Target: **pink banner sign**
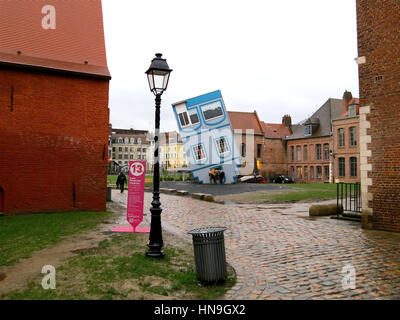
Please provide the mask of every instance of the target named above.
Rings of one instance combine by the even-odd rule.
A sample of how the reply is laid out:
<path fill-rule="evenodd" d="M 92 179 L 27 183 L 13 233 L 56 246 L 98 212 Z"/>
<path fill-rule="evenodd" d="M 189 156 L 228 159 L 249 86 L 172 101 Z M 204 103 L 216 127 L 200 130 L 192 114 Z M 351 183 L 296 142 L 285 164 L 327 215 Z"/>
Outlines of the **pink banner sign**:
<path fill-rule="evenodd" d="M 128 196 L 127 203 L 127 220 L 133 228 L 133 232 L 135 232 L 137 227 L 143 220 L 144 191 L 145 181 L 145 173 L 146 161 L 130 161 L 129 164 Z"/>

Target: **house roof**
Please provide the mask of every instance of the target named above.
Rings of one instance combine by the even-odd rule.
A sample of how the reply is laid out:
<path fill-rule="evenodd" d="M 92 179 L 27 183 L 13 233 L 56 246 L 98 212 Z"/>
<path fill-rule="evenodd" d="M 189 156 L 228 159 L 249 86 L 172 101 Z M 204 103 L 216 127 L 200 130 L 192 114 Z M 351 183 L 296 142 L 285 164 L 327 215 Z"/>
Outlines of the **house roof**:
<path fill-rule="evenodd" d="M 303 124 L 291 125 L 292 134 L 287 137 L 287 140 L 306 138 L 320 137 L 329 136 L 331 133 L 331 121 L 341 116 L 342 110 L 342 99 L 338 99 L 330 98 L 310 117 L 301 122 Z M 304 130 L 306 126 L 305 124 L 314 124 L 315 126 L 311 136 L 305 134 Z"/>
<path fill-rule="evenodd" d="M 265 138 L 270 138 L 283 139 L 287 136 L 291 134 L 291 133 L 290 129 L 283 124 L 268 123 L 262 122 L 261 122 L 263 129 Z"/>
<path fill-rule="evenodd" d="M 264 135 L 262 125 L 259 119 L 256 111 L 252 112 L 246 112 L 228 111 L 228 114 L 230 119 L 231 125 L 233 130 L 242 130 L 243 133 L 245 133 L 247 128 L 248 129 L 252 129 L 254 130 L 254 134 L 259 135 Z"/>
<path fill-rule="evenodd" d="M 62 71 L 70 73 L 110 78 L 110 74 L 107 66 L 101 0 L 77 1 L 51 0 L 51 4 L 46 0 L 36 0 L 34 1 L 0 1 L 0 64 L 9 66 L 39 69 L 45 69 L 51 71 Z M 55 29 L 44 29 L 41 22 L 49 12 L 42 13 L 42 8 L 50 4 L 55 8 Z"/>

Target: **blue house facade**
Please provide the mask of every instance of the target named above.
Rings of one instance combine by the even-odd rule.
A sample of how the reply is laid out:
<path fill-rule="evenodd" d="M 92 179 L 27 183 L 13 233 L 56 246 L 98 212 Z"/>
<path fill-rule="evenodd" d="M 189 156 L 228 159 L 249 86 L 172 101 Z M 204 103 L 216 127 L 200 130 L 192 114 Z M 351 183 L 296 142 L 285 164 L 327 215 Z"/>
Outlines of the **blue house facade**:
<path fill-rule="evenodd" d="M 234 135 L 228 115 L 223 100 L 220 89 L 206 94 L 175 103 L 172 106 L 177 121 L 178 127 L 184 146 L 186 156 L 189 160 L 189 169 L 191 170 L 193 177 L 201 183 L 210 183 L 209 172 L 212 169 L 221 168 L 225 174 L 225 183 L 235 183 L 237 178 L 241 161 L 239 150 L 235 144 Z"/>

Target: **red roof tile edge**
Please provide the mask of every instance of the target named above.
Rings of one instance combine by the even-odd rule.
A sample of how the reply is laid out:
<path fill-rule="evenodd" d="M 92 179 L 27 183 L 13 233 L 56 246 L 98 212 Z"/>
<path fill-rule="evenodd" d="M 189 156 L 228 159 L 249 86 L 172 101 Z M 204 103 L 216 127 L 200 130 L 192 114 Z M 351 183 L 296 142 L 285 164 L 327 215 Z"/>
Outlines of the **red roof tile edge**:
<path fill-rule="evenodd" d="M 21 55 L 17 55 L 2 53 L 0 53 L 0 65 L 20 68 L 37 69 L 53 72 L 64 72 L 70 74 L 80 76 L 78 75 L 91 77 L 104 78 L 110 80 L 111 76 L 109 71 L 107 67 L 91 65 L 89 64 L 81 64 L 69 62 L 47 59 Z"/>

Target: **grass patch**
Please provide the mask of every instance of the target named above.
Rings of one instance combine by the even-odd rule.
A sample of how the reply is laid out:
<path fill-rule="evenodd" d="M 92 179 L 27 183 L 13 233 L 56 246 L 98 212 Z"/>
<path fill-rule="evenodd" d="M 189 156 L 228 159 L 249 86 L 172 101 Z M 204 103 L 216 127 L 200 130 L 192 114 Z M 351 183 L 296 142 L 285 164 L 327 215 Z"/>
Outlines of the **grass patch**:
<path fill-rule="evenodd" d="M 194 268 L 194 260 L 192 255 L 187 253 L 183 250 L 168 246 L 164 248 L 166 255 L 164 259 L 153 259 L 145 256 L 148 234 L 119 234 L 100 243 L 98 250 L 81 250 L 78 255 L 66 260 L 66 264 L 56 269 L 56 290 L 42 290 L 40 278 L 32 282 L 22 291 L 14 291 L 0 297 L 4 299 L 86 299 L 166 299 L 166 297 L 172 297 L 180 299 L 217 299 L 235 284 L 235 275 L 231 270 L 226 283 L 212 286 L 203 286 L 199 284 Z"/>
<path fill-rule="evenodd" d="M 279 194 L 271 194 L 270 196 L 266 196 L 266 200 L 272 201 L 283 202 L 293 201 L 308 200 L 316 200 L 331 199 L 336 198 L 337 188 L 335 184 L 296 184 L 287 187 L 289 188 L 283 192 Z"/>
<path fill-rule="evenodd" d="M 229 195 L 215 197 L 219 200 L 230 201 L 241 203 L 278 203 L 302 201 L 309 201 L 335 199 L 336 197 L 336 184 L 293 184 L 289 185 L 285 184 L 280 190 L 273 190 Z"/>
<path fill-rule="evenodd" d="M 0 218 L 0 266 L 9 266 L 15 264 L 21 259 L 30 257 L 33 252 L 52 246 L 64 239 L 65 237 L 91 229 L 112 215 L 112 213 L 106 212 L 64 212 L 62 213 L 55 213 L 37 214 L 13 216 L 5 216 Z"/>

